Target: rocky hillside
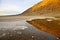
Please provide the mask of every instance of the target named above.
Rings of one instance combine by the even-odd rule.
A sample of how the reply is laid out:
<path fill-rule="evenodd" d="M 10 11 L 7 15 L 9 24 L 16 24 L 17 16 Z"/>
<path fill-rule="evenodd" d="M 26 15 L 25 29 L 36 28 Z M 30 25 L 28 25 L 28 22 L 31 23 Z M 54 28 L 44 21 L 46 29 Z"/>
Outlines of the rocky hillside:
<path fill-rule="evenodd" d="M 39 16 L 43 14 L 58 14 L 56 13 L 60 14 L 60 0 L 44 0 L 36 4 L 32 7 L 27 10 L 20 15 L 24 16 Z"/>

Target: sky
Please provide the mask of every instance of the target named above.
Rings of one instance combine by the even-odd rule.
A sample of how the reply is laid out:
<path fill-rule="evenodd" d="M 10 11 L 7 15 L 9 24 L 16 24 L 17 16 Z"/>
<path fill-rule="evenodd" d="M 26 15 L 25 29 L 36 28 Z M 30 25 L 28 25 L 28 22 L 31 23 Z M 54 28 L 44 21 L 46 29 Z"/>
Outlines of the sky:
<path fill-rule="evenodd" d="M 20 14 L 26 10 L 31 7 L 37 3 L 41 1 L 42 0 L 0 0 L 0 15 L 11 15 Z"/>

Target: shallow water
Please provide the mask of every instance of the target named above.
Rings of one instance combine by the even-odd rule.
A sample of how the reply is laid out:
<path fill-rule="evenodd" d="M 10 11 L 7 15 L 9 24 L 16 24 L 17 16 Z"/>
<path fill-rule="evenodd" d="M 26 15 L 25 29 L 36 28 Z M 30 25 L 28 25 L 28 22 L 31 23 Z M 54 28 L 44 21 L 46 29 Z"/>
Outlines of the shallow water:
<path fill-rule="evenodd" d="M 57 36 L 56 38 L 55 36 L 48 33 L 44 32 L 40 30 L 39 30 L 33 26 L 29 24 L 24 20 L 19 20 L 15 21 L 4 21 L 0 22 L 0 40 L 16 40 L 14 39 L 19 40 L 57 40 Z"/>

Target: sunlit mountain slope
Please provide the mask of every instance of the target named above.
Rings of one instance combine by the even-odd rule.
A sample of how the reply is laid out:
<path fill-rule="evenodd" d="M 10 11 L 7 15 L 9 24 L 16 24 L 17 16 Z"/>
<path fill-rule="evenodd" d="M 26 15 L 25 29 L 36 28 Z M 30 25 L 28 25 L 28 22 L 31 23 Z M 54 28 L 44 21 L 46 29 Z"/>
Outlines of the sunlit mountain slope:
<path fill-rule="evenodd" d="M 52 14 L 57 14 L 57 12 L 60 16 L 60 0 L 44 0 L 36 4 L 32 7 L 27 10 L 20 15 L 25 16 L 39 16 L 43 14 L 45 15 L 46 14 L 50 15 L 50 14 L 54 15 Z"/>

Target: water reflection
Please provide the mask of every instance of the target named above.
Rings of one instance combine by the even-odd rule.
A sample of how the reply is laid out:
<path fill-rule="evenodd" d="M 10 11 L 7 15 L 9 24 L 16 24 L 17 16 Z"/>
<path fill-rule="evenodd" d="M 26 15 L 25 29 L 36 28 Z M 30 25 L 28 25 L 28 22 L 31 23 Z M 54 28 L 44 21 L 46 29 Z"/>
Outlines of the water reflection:
<path fill-rule="evenodd" d="M 57 36 L 56 38 L 55 36 L 45 32 L 41 31 L 29 24 L 25 21 L 24 20 L 22 21 L 18 20 L 20 21 L 15 21 L 11 22 L 7 21 L 8 22 L 0 22 L 0 40 L 57 40 Z"/>

